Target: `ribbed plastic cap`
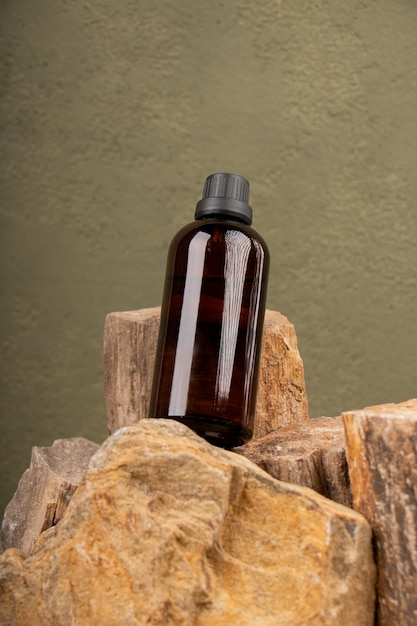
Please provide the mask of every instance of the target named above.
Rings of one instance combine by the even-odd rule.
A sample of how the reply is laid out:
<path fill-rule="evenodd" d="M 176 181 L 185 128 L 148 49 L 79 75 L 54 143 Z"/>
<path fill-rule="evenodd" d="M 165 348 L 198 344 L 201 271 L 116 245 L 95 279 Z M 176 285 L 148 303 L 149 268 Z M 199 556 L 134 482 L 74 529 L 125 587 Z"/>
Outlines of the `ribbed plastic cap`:
<path fill-rule="evenodd" d="M 216 173 L 209 176 L 206 180 L 203 192 L 203 197 L 197 204 L 195 214 L 195 220 L 207 218 L 211 216 L 216 215 L 235 218 L 249 225 L 252 223 L 252 210 L 248 203 L 249 201 L 249 182 L 241 176 L 235 174 L 225 173 Z"/>

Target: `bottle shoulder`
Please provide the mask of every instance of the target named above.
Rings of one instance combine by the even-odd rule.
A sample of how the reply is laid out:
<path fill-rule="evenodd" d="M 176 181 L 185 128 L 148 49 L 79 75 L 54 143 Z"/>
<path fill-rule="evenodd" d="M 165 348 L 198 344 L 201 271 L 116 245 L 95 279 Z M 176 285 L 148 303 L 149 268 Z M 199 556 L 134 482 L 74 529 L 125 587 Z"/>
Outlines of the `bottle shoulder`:
<path fill-rule="evenodd" d="M 262 236 L 254 229 L 250 226 L 231 220 L 222 220 L 208 219 L 206 220 L 198 220 L 188 224 L 178 231 L 172 240 L 171 244 L 171 248 L 182 244 L 187 245 L 199 233 L 205 233 L 211 238 L 217 239 L 223 242 L 233 232 L 241 233 L 253 242 L 257 242 L 265 251 L 266 255 L 269 255 L 268 247 Z"/>

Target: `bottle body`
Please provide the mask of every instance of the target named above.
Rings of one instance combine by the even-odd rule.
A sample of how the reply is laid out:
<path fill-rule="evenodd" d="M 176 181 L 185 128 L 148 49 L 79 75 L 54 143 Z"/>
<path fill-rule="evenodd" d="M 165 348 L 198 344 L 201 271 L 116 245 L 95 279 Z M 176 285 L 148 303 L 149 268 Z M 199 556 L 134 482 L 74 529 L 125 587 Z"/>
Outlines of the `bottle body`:
<path fill-rule="evenodd" d="M 242 444 L 251 438 L 254 425 L 256 394 L 269 264 L 269 254 L 265 243 L 253 229 L 246 225 L 227 219 L 206 219 L 197 221 L 183 228 L 173 240 L 169 249 L 149 417 L 171 418 L 181 421 L 213 444 L 228 448 Z"/>

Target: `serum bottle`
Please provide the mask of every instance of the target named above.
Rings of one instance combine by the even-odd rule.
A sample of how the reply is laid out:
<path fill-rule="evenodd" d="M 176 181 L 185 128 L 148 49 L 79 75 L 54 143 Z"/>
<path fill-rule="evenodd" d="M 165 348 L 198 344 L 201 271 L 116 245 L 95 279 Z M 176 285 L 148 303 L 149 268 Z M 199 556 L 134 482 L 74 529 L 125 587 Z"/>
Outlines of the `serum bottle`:
<path fill-rule="evenodd" d="M 225 173 L 216 173 L 207 178 L 201 200 L 197 203 L 194 222 L 181 229 L 174 238 L 169 248 L 149 416 L 155 418 L 170 418 L 180 421 L 211 443 L 227 449 L 247 442 L 252 436 L 254 427 L 256 394 L 269 265 L 269 253 L 264 240 L 251 228 L 252 210 L 249 204 L 249 182 L 241 176 Z"/>

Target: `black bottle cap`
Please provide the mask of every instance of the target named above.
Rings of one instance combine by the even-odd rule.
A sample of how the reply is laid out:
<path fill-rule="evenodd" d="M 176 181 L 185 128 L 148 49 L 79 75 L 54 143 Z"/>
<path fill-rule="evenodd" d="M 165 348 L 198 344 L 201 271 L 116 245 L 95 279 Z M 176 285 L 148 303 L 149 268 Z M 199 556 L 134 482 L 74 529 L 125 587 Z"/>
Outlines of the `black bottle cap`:
<path fill-rule="evenodd" d="M 252 210 L 248 203 L 249 199 L 249 182 L 244 178 L 236 174 L 224 173 L 216 173 L 209 176 L 206 180 L 203 193 L 203 197 L 197 204 L 195 214 L 195 220 L 204 219 L 216 215 L 233 218 L 243 222 L 249 226 L 252 222 Z"/>

